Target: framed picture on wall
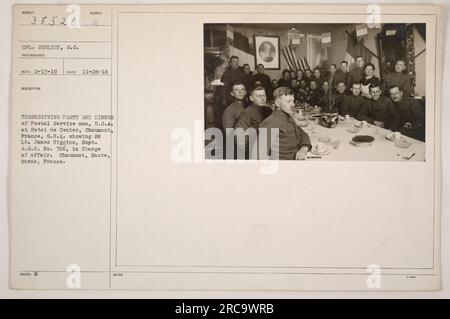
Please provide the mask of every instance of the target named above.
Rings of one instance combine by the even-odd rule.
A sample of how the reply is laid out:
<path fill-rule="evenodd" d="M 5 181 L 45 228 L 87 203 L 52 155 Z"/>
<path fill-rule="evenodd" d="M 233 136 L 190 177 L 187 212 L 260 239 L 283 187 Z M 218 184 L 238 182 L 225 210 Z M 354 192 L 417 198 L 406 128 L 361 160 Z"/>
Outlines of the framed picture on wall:
<path fill-rule="evenodd" d="M 264 64 L 265 69 L 272 70 L 280 70 L 280 55 L 279 36 L 254 36 L 255 52 L 255 65 Z"/>

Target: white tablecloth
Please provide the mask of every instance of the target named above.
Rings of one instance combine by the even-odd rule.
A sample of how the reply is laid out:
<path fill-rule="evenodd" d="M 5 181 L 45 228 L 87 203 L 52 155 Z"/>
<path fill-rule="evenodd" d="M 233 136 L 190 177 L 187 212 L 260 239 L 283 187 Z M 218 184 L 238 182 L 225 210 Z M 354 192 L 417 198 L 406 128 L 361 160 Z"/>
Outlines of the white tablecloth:
<path fill-rule="evenodd" d="M 396 146 L 394 142 L 386 139 L 386 134 L 392 133 L 391 131 L 369 124 L 369 127 L 363 128 L 357 133 L 353 134 L 347 131 L 355 125 L 358 121 L 351 118 L 349 120 L 343 121 L 339 121 L 338 125 L 334 128 L 326 128 L 320 125 L 318 118 L 317 124 L 314 130 L 304 129 L 309 135 L 313 146 L 318 142 L 321 137 L 331 137 L 331 146 L 336 141 L 340 141 L 337 149 L 333 149 L 331 153 L 327 155 L 322 155 L 321 159 L 309 159 L 317 161 L 327 160 L 334 161 L 405 161 L 404 157 L 408 157 L 414 153 L 416 154 L 408 161 L 425 161 L 425 143 L 405 136 L 403 137 L 412 144 L 409 148 L 403 149 Z M 358 147 L 350 143 L 354 135 L 369 135 L 374 137 L 375 139 L 372 145 L 367 147 Z M 313 154 L 308 152 L 308 156 L 316 156 Z"/>

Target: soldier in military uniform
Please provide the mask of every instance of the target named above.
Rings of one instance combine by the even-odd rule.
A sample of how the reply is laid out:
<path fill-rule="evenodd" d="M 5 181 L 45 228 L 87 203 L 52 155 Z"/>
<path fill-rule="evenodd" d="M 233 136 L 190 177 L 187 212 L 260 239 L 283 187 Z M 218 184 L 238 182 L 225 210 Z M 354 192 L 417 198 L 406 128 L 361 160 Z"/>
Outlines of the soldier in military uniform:
<path fill-rule="evenodd" d="M 275 111 L 260 124 L 259 129 L 259 137 L 260 141 L 259 145 L 264 148 L 259 150 L 259 155 L 261 159 L 267 158 L 285 160 L 302 160 L 306 158 L 308 152 L 311 148 L 311 140 L 307 133 L 302 130 L 296 123 L 292 116 L 294 109 L 294 96 L 292 90 L 286 87 L 279 87 L 274 92 L 275 103 L 276 107 Z M 273 132 L 272 129 L 278 129 L 278 133 Z M 267 136 L 266 141 L 260 139 Z M 262 134 L 264 129 L 266 134 Z"/>

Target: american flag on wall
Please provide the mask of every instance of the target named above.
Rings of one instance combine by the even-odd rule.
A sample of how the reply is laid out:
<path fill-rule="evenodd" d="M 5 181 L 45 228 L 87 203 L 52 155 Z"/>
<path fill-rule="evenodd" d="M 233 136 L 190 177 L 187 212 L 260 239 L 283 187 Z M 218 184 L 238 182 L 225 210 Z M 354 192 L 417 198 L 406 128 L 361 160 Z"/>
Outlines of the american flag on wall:
<path fill-rule="evenodd" d="M 290 69 L 291 70 L 296 71 L 300 70 L 304 72 L 311 69 L 308 62 L 306 58 L 307 52 L 307 47 L 306 34 L 290 33 L 288 35 L 289 42 L 290 44 L 284 48 L 283 47 L 282 53 Z"/>

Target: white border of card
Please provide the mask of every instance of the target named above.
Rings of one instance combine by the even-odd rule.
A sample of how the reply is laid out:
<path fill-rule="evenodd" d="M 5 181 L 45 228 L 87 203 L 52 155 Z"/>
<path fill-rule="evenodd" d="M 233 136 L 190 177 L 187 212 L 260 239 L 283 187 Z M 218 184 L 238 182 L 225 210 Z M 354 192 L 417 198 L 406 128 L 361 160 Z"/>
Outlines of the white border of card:
<path fill-rule="evenodd" d="M 58 17 L 77 13 L 64 5 L 21 5 L 13 7 L 13 37 L 11 89 L 11 138 L 9 204 L 11 242 L 10 249 L 10 286 L 17 289 L 118 289 L 260 291 L 345 290 L 439 290 L 441 280 L 440 257 L 442 24 L 441 7 L 429 5 L 385 5 L 372 7 L 357 5 L 80 5 L 80 27 L 45 25 L 38 28 L 29 21 L 32 16 Z M 255 161 L 206 161 L 202 153 L 204 139 L 202 126 L 204 115 L 203 26 L 207 23 L 299 23 L 426 23 L 426 162 L 343 161 L 279 161 L 276 174 L 260 174 L 266 163 Z M 69 160 L 62 166 L 21 165 L 21 129 L 23 114 L 90 115 L 112 115 L 113 132 L 102 140 L 109 156 L 104 159 Z M 51 76 L 31 76 L 19 74 L 24 62 L 24 42 L 71 45 L 76 44 L 80 51 L 64 58 L 61 67 L 85 68 L 86 59 L 101 60 L 103 75 L 101 79 L 86 71 L 80 76 Z M 173 130 L 179 128 L 189 133 L 193 144 L 192 162 L 174 163 L 171 159 Z M 22 90 L 36 86 L 40 90 Z"/>

